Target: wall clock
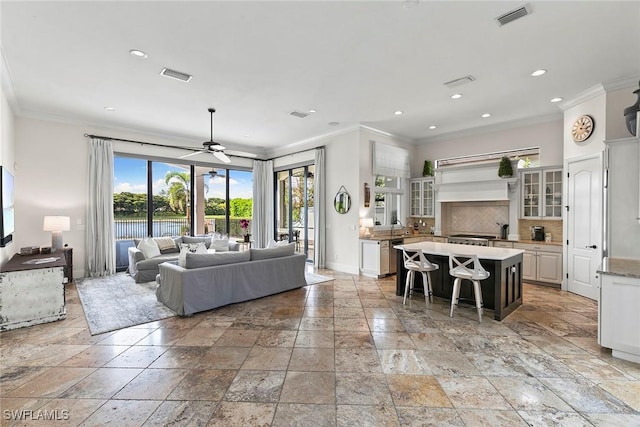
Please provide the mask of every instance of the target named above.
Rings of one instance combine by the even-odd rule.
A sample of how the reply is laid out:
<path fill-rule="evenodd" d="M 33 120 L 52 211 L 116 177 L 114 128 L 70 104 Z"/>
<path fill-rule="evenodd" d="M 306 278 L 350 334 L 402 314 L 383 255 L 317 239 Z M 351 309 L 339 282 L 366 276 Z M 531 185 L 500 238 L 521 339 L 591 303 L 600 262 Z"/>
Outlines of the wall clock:
<path fill-rule="evenodd" d="M 587 115 L 582 115 L 576 119 L 572 127 L 571 134 L 574 142 L 578 143 L 583 142 L 589 138 L 594 130 L 595 124 L 594 120 L 591 116 Z"/>

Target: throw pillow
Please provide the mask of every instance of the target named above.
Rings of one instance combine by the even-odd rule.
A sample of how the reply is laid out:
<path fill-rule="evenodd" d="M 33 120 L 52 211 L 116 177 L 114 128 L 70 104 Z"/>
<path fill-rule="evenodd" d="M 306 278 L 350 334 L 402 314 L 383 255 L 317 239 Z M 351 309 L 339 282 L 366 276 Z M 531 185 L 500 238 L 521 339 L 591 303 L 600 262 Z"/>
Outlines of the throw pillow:
<path fill-rule="evenodd" d="M 251 256 L 251 260 L 260 260 L 280 257 L 289 256 L 293 255 L 295 251 L 295 243 L 291 242 L 284 246 L 280 246 L 273 248 L 253 249 L 255 248 L 250 249 Z"/>
<path fill-rule="evenodd" d="M 182 243 L 197 243 L 204 242 L 207 247 L 208 249 L 210 245 L 210 237 L 208 236 L 201 237 L 191 236 L 182 236 Z"/>
<path fill-rule="evenodd" d="M 267 248 L 274 248 L 278 246 L 278 244 L 275 240 L 271 239 L 273 240 L 270 240 L 267 246 Z"/>
<path fill-rule="evenodd" d="M 157 244 L 162 254 L 167 253 L 175 252 L 177 251 L 177 247 L 175 242 L 173 238 L 169 237 L 158 237 L 160 238 L 155 238 L 153 239 Z"/>
<path fill-rule="evenodd" d="M 210 248 L 215 249 L 216 252 L 225 252 L 229 250 L 229 239 L 227 235 L 221 235 L 216 233 L 212 236 L 211 241 Z"/>
<path fill-rule="evenodd" d="M 160 249 L 157 244 L 153 238 L 147 237 L 141 241 L 137 247 L 139 249 L 142 251 L 146 259 L 154 258 L 161 255 Z"/>
<path fill-rule="evenodd" d="M 181 253 L 183 249 L 185 249 L 189 252 L 194 253 L 206 254 L 207 252 L 207 248 L 205 244 L 201 242 L 202 243 L 183 243 L 180 245 L 181 249 Z"/>
<path fill-rule="evenodd" d="M 250 261 L 250 255 L 248 251 L 244 251 L 242 252 L 229 252 L 218 254 L 219 253 L 211 254 L 202 254 L 186 253 L 186 261 L 185 268 L 189 269 L 215 266 L 238 263 Z"/>

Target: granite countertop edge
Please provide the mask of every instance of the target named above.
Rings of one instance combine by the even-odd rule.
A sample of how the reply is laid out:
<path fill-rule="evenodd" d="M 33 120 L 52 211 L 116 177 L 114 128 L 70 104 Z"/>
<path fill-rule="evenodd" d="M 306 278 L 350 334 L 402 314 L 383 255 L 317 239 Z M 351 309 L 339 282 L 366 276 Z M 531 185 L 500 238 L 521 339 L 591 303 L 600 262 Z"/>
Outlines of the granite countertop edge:
<path fill-rule="evenodd" d="M 597 271 L 597 273 L 632 278 L 640 278 L 640 259 L 632 258 L 625 258 L 605 257 L 602 264 Z"/>

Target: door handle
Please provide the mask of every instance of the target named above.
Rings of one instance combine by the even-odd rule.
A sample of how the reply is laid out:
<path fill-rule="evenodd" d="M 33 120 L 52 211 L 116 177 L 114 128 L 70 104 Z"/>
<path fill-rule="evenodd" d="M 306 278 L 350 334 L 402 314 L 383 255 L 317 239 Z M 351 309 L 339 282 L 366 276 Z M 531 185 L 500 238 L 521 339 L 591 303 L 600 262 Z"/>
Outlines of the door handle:
<path fill-rule="evenodd" d="M 597 249 L 597 247 L 594 243 L 594 245 L 586 246 L 586 248 L 595 249 Z"/>

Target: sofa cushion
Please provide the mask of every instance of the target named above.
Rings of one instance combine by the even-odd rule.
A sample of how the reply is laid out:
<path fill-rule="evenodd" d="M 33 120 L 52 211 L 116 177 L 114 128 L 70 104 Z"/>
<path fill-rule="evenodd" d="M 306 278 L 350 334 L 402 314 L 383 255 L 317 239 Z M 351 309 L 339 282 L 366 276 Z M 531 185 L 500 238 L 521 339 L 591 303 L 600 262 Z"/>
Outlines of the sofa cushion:
<path fill-rule="evenodd" d="M 293 255 L 295 251 L 295 243 L 293 242 L 286 245 L 269 248 L 250 248 L 250 256 L 251 260 L 258 260 L 274 258 L 288 256 Z"/>
<path fill-rule="evenodd" d="M 166 254 L 155 257 L 150 259 L 146 259 L 137 263 L 136 266 L 138 271 L 151 270 L 158 270 L 158 265 L 164 262 L 169 262 L 178 260 L 178 256 L 177 252 L 172 254 Z M 152 278 L 148 280 L 154 280 Z"/>
<path fill-rule="evenodd" d="M 161 255 L 161 253 L 157 243 L 154 239 L 150 238 L 145 238 L 138 244 L 137 248 L 142 251 L 146 259 L 149 259 L 157 257 Z"/>
<path fill-rule="evenodd" d="M 207 250 L 210 246 L 210 242 L 211 240 L 209 236 L 200 237 L 188 236 L 182 236 L 182 243 L 205 243 Z"/>
<path fill-rule="evenodd" d="M 209 254 L 195 254 L 189 252 L 185 254 L 186 260 L 184 268 L 189 269 L 206 267 L 237 263 L 250 261 L 250 253 L 246 251 L 241 252 L 229 252 Z"/>

